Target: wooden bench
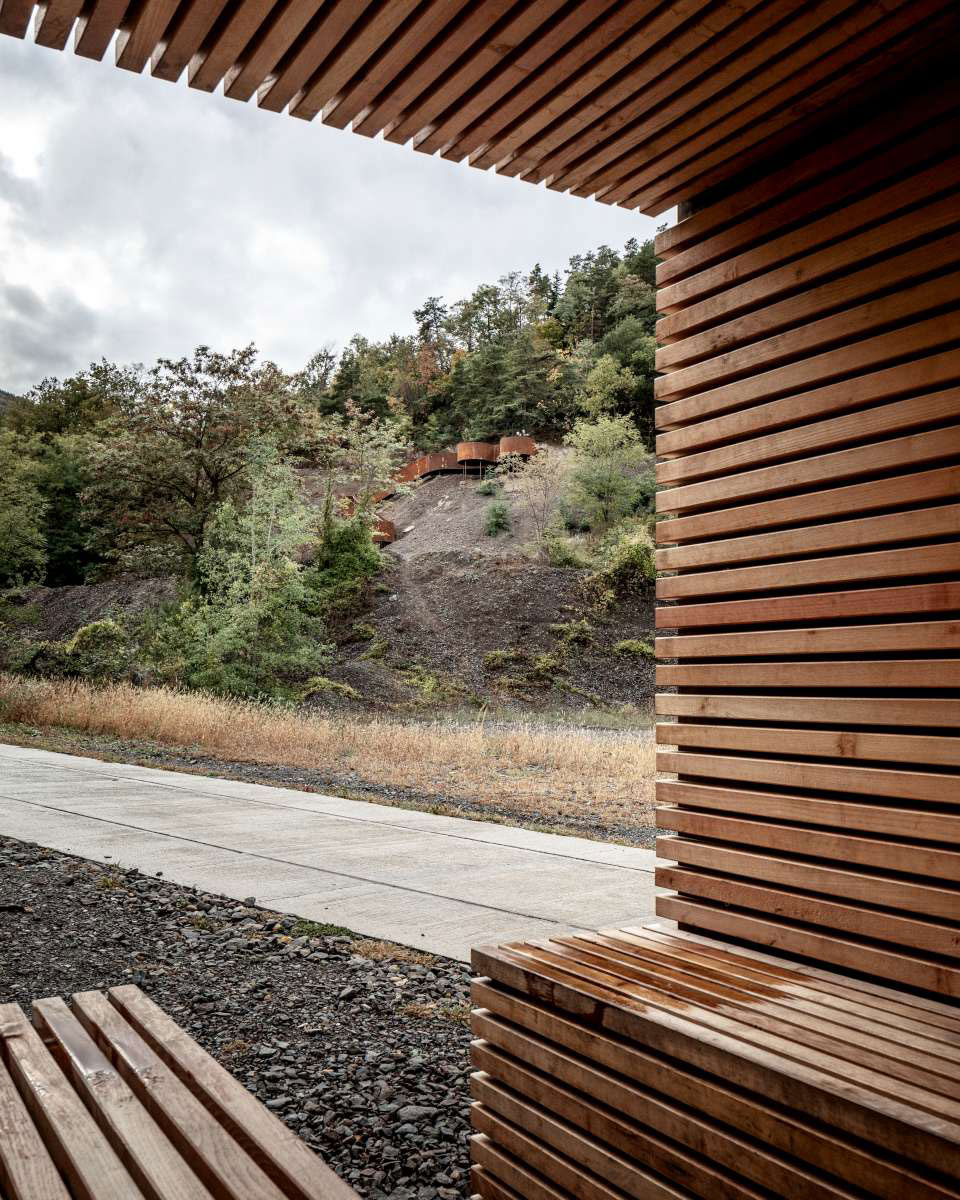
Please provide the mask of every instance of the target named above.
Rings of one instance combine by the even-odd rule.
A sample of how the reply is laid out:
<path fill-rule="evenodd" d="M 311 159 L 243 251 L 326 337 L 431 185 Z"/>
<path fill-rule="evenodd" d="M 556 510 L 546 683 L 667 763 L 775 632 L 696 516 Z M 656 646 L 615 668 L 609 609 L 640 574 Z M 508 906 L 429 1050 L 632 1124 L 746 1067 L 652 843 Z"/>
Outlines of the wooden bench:
<path fill-rule="evenodd" d="M 356 1194 L 295 1135 L 134 985 L 74 994 L 71 1007 L 58 996 L 34 1002 L 31 1022 L 16 1004 L 0 1004 L 0 1195 L 11 1200 L 139 1200 L 240 1200 L 355 1200 Z"/>
<path fill-rule="evenodd" d="M 651 927 L 477 948 L 473 1060 L 474 1188 L 484 1200 L 621 1200 L 625 1196 L 654 1200 L 758 1200 L 777 1196 L 790 1200 L 956 1200 L 960 1195 L 960 1008 L 689 934 Z"/>

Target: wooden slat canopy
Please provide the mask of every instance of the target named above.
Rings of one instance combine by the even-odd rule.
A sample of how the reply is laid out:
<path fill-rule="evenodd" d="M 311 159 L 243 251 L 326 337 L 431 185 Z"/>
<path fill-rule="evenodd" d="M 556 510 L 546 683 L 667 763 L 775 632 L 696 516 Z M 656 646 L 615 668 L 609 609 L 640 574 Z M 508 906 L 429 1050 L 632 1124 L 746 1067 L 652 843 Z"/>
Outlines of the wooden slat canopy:
<path fill-rule="evenodd" d="M 101 60 L 115 38 L 116 65 L 208 91 L 221 87 L 227 96 L 371 136 L 378 135 L 419 150 L 651 214 L 715 187 L 856 99 L 897 89 L 922 57 L 950 53 L 960 22 L 954 0 L 576 0 L 54 0 L 0 0 L 0 32 L 61 50 L 72 40 L 76 54 Z"/>

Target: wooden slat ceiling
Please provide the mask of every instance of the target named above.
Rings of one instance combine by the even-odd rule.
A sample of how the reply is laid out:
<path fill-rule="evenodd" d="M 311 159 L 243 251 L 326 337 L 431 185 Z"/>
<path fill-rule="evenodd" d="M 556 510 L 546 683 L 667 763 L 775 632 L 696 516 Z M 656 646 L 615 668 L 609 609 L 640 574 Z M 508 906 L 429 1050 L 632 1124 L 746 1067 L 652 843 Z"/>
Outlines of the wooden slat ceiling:
<path fill-rule="evenodd" d="M 0 0 L 0 32 L 63 50 L 72 37 L 75 53 L 101 60 L 115 36 L 116 65 L 174 82 L 185 75 L 189 86 L 246 102 L 254 97 L 261 107 L 387 140 L 564 191 L 652 214 L 711 189 L 852 100 L 893 85 L 932 49 L 957 45 L 960 7 L 950 0 L 576 0 L 202 0 Z"/>

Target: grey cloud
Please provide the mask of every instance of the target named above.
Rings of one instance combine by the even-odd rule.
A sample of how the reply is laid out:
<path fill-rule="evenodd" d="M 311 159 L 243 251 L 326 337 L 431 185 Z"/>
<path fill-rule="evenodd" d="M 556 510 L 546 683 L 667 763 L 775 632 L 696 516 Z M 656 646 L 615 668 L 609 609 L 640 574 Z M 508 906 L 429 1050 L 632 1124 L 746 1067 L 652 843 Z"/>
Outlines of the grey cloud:
<path fill-rule="evenodd" d="M 540 261 L 547 270 L 560 269 L 571 254 L 653 232 L 650 219 L 418 154 L 407 148 L 272 114 L 226 100 L 9 39 L 0 39 L 0 124 L 46 113 L 36 177 L 23 179 L 0 167 L 0 202 L 12 209 L 7 245 L 0 242 L 0 262 L 12 263 L 5 277 L 27 285 L 46 301 L 37 323 L 52 322 L 28 354 L 7 328 L 0 328 L 0 387 L 24 388 L 41 375 L 78 369 L 97 357 L 135 362 L 184 353 L 200 341 L 226 348 L 254 340 L 269 357 L 294 370 L 325 342 L 341 347 L 355 331 L 374 337 L 412 328 L 411 310 L 431 293 L 455 300 L 481 282 Z M 43 277 L 18 278 L 17 264 L 35 259 L 44 263 Z M 73 296 L 76 326 L 69 325 L 66 296 Z"/>
<path fill-rule="evenodd" d="M 32 289 L 22 286 L 0 286 L 0 327 L 2 334 L 0 345 L 0 378 L 4 372 L 15 386 L 6 390 L 22 390 L 47 375 L 69 373 L 74 370 L 78 355 L 83 356 L 85 347 L 97 336 L 98 321 L 96 315 L 73 295 L 58 293 L 45 301 Z"/>

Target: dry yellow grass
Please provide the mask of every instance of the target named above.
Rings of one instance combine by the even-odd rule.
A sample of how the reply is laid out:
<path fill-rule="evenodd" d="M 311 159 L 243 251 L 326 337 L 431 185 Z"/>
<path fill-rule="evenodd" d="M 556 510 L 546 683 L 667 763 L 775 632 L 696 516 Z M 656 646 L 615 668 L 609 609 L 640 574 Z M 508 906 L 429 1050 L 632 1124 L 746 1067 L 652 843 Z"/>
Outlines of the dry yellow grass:
<path fill-rule="evenodd" d="M 74 681 L 33 680 L 0 674 L 0 720 L 153 741 L 236 761 L 325 769 L 335 774 L 354 772 L 364 782 L 494 806 L 499 803 L 547 822 L 574 813 L 609 823 L 649 824 L 653 798 L 654 744 L 646 733 L 537 728 L 532 726 L 490 727 L 479 720 L 471 724 L 411 724 L 389 720 L 353 721 L 346 717 L 315 715 L 198 694 L 120 684 L 101 688 Z"/>

